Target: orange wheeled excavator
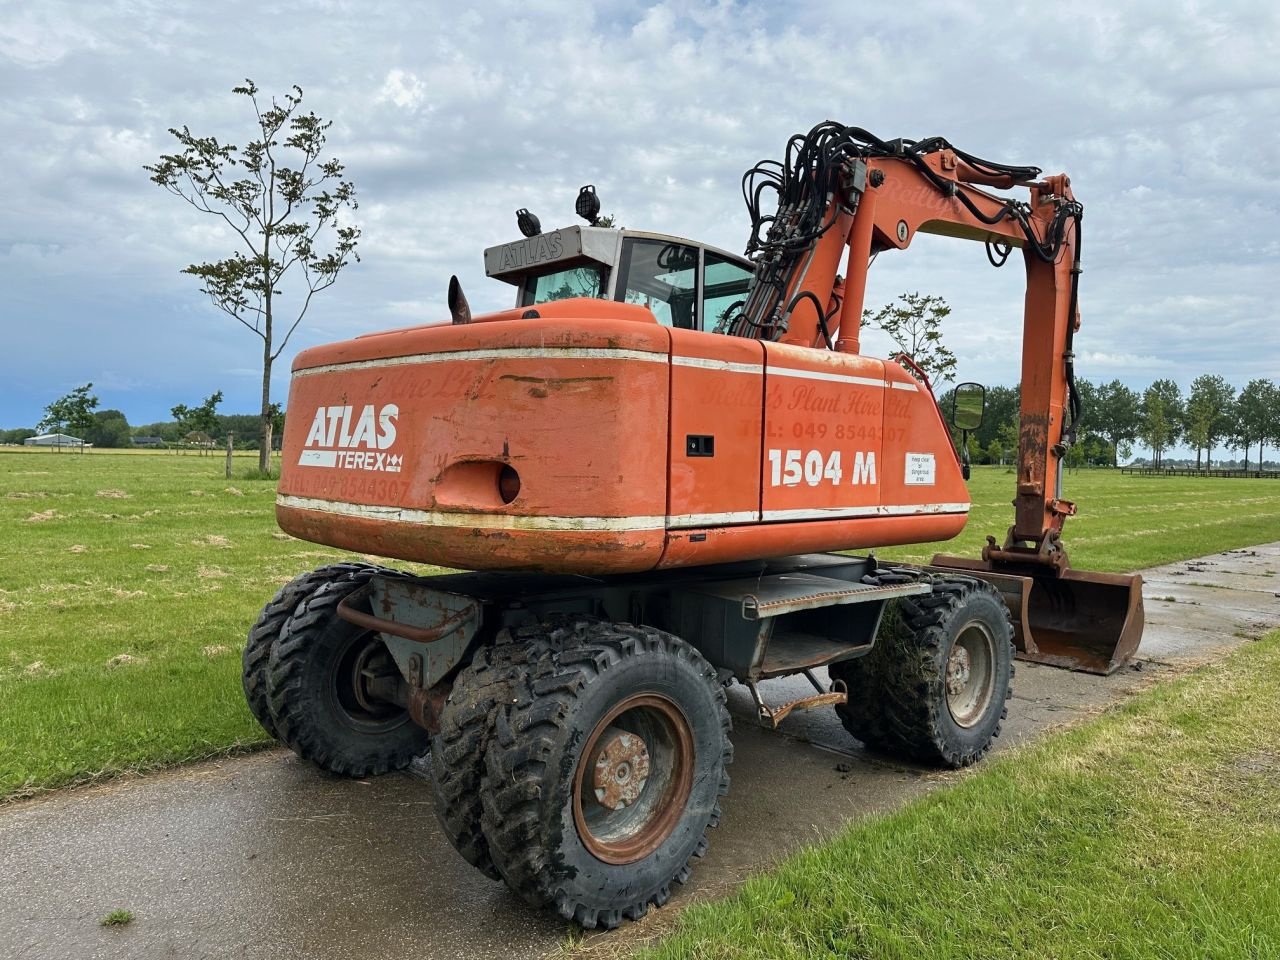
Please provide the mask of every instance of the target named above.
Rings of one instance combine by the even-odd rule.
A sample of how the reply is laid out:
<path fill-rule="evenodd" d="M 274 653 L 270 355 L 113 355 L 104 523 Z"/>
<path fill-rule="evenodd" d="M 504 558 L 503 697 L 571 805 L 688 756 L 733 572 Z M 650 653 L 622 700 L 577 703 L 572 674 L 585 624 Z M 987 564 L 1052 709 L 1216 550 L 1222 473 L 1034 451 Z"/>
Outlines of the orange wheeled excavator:
<path fill-rule="evenodd" d="M 461 856 L 526 899 L 586 926 L 611 927 L 663 903 L 706 848 L 733 757 L 725 686 L 746 684 L 762 722 L 775 726 L 794 709 L 832 704 L 851 735 L 874 749 L 951 767 L 972 763 L 987 751 L 1005 716 L 1014 656 L 1107 674 L 1134 654 L 1142 631 L 1141 579 L 1071 569 L 1060 533 L 1075 504 L 1063 497 L 1062 464 L 1082 413 L 1073 378 L 1082 214 L 1066 176 L 981 160 L 940 139 L 887 141 L 830 121 L 790 140 L 783 161 L 758 164 L 743 179 L 752 228 L 744 257 L 669 235 L 600 228 L 594 187 L 583 188 L 576 206 L 588 224 L 544 232 L 533 215 L 518 211 L 523 239 L 485 251 L 486 273 L 517 287 L 513 309 L 473 317 L 455 277 L 448 296 L 452 322 L 378 333 L 301 352 L 294 364 L 276 516 L 288 534 L 335 547 L 471 572 L 424 575 L 348 562 L 299 575 L 266 606 L 245 647 L 244 687 L 251 709 L 268 731 L 321 768 L 358 777 L 400 768 L 429 749 L 438 820 Z M 878 253 L 907 248 L 919 231 L 982 241 L 997 265 L 1019 247 L 1027 270 L 1014 523 L 977 558 L 937 557 L 928 567 L 885 566 L 861 549 L 953 538 L 968 520 L 967 471 L 945 420 L 964 431 L 981 423 L 982 387 L 962 384 L 945 415 L 919 370 L 860 353 L 859 332 L 868 266 Z M 812 681 L 813 696 L 770 706 L 760 684 L 793 673 Z M 1025 187 L 1024 200 L 993 192 Z"/>

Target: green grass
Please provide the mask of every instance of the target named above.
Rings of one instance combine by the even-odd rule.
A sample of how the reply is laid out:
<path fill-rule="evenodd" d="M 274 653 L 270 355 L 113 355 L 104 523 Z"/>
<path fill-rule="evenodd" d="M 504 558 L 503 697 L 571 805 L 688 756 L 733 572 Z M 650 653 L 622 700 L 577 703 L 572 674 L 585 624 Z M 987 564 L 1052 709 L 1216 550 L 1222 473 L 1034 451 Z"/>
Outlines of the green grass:
<path fill-rule="evenodd" d="M 125 926 L 133 921 L 134 915 L 131 911 L 123 909 L 116 909 L 105 915 L 100 921 L 100 925 L 104 927 L 120 927 Z"/>
<path fill-rule="evenodd" d="M 1253 544 L 1280 540 L 1280 481 L 1267 479 L 1126 476 L 1109 469 L 1081 470 L 1065 474 L 1063 496 L 1076 502 L 1078 513 L 1065 524 L 1064 540 L 1074 567 L 1107 572 L 1125 572 Z M 963 534 L 948 543 L 901 547 L 877 551 L 878 557 L 920 563 L 929 561 L 936 550 L 977 557 L 989 534 L 1002 543 L 1012 518 L 1015 477 L 1011 468 L 977 466 L 969 485 L 973 504 L 970 519 Z"/>
<path fill-rule="evenodd" d="M 87 779 L 259 746 L 266 740 L 242 703 L 239 656 L 247 629 L 264 602 L 292 575 L 350 555 L 285 537 L 274 525 L 274 483 L 250 478 L 256 464 L 250 452 L 236 458 L 235 480 L 224 480 L 222 456 L 162 453 L 61 452 L 0 448 L 0 799 Z M 1083 512 L 1067 526 L 1074 564 L 1104 570 L 1122 570 L 1280 538 L 1280 483 L 1244 480 L 1122 477 L 1109 471 L 1081 471 L 1067 481 Z M 966 533 L 945 549 L 975 555 L 986 533 L 1002 535 L 1010 520 L 1013 476 L 1001 468 L 976 469 L 972 486 L 976 510 Z M 883 550 L 880 556 L 927 561 L 935 546 Z"/>
<path fill-rule="evenodd" d="M 958 784 L 891 813 L 852 826 L 831 843 L 807 849 L 771 872 L 754 878 L 727 900 L 691 908 L 679 919 L 674 935 L 640 956 L 646 960 L 841 958 L 845 960 L 995 960 L 1026 957 L 1091 960 L 1270 958 L 1280 956 L 1280 696 L 1280 631 L 1193 675 L 1151 690 L 1101 718 L 987 764 Z"/>
<path fill-rule="evenodd" d="M 240 685 L 240 655 L 248 626 L 279 585 L 298 573 L 351 555 L 286 537 L 274 524 L 274 484 L 241 476 L 256 466 L 251 453 L 237 459 L 236 479 L 225 480 L 223 456 L 0 451 L 0 770 L 0 799 L 107 775 L 261 746 L 267 739 L 245 707 Z"/>

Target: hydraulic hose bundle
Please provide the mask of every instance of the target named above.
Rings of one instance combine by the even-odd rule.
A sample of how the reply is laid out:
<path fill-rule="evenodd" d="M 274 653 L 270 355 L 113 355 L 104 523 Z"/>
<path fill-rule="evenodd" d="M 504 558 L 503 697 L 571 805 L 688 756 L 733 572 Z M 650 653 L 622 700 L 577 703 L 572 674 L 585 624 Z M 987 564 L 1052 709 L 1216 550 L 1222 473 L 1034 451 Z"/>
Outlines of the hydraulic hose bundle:
<path fill-rule="evenodd" d="M 739 336 L 775 339 L 785 331 L 787 315 L 806 294 L 798 294 L 794 303 L 783 303 L 799 262 L 836 221 L 840 209 L 849 209 L 850 198 L 843 183 L 849 159 L 897 158 L 909 161 L 940 194 L 957 199 L 977 221 L 991 225 L 1013 219 L 1025 237 L 1025 249 L 1045 263 L 1055 263 L 1065 245 L 1068 231 L 1074 224 L 1076 232 L 1070 299 L 1070 316 L 1076 313 L 1082 205 L 1074 200 L 1060 202 L 1042 238 L 1032 223 L 1030 204 L 1008 197 L 994 214 L 984 212 L 956 182 L 938 175 L 924 158 L 947 149 L 980 175 L 1004 186 L 1033 183 L 1042 173 L 1039 167 L 1002 164 L 984 159 L 955 147 L 944 138 L 882 140 L 862 128 L 826 121 L 788 140 L 783 161 L 763 160 L 747 171 L 742 178 L 742 192 L 752 226 L 744 254 L 756 264 L 755 279 L 747 299 L 731 308 L 724 327 Z M 1070 326 L 1066 354 L 1070 423 L 1063 441 L 1070 446 L 1081 414 L 1079 398 L 1073 378 Z M 993 266 L 1003 266 L 1012 248 L 988 243 L 987 254 Z M 818 305 L 819 328 L 829 348 L 831 343 L 825 305 Z M 777 200 L 773 213 L 764 212 L 769 193 Z"/>

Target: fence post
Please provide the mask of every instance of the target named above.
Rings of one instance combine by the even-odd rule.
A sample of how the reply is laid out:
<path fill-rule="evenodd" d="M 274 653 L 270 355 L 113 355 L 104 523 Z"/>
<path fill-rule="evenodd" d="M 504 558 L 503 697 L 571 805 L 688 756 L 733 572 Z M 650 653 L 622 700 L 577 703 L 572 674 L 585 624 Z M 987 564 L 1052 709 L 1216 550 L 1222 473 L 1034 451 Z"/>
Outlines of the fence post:
<path fill-rule="evenodd" d="M 227 432 L 226 449 L 226 457 L 225 474 L 227 480 L 231 480 L 233 472 L 233 432 Z"/>

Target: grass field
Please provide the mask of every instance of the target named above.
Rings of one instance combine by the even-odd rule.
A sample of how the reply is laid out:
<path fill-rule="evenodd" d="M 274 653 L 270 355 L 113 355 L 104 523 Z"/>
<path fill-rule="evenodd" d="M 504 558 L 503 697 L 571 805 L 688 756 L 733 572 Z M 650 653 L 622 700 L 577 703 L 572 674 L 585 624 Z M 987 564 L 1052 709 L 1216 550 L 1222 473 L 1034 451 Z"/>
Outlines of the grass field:
<path fill-rule="evenodd" d="M 274 526 L 274 482 L 225 478 L 223 456 L 4 451 L 0 453 L 0 763 L 0 798 L 117 772 L 181 761 L 261 744 L 265 736 L 246 710 L 240 686 L 240 654 L 248 626 L 276 589 L 295 574 L 349 555 L 289 538 Z M 248 477 L 257 461 L 250 455 L 236 460 L 236 474 Z"/>
<path fill-rule="evenodd" d="M 0 450 L 0 799 L 96 777 L 246 748 L 265 742 L 241 701 L 239 655 L 248 625 L 279 585 L 302 571 L 339 559 L 344 553 L 291 539 L 276 530 L 273 514 L 274 483 L 246 479 L 224 480 L 222 456 Z M 1110 471 L 1082 472 L 1068 477 L 1068 493 L 1082 505 L 1066 536 L 1075 565 L 1114 572 L 1280 538 L 1280 482 L 1122 477 Z M 974 555 L 988 532 L 1001 537 L 1011 518 L 1012 475 L 1002 468 L 977 468 L 971 485 L 976 508 L 967 532 L 945 549 Z M 882 551 L 881 557 L 928 560 L 934 546 Z M 249 475 L 253 457 L 239 458 L 237 471 Z"/>
<path fill-rule="evenodd" d="M 1193 675 L 1156 688 L 1101 718 L 985 765 L 954 787 L 848 829 L 835 841 L 805 850 L 771 872 L 750 879 L 736 896 L 688 910 L 664 944 L 640 955 L 647 960 L 790 960 L 794 958 L 846 958 L 850 960 L 995 960 L 1030 957 L 1060 960 L 1259 960 L 1280 956 L 1280 697 L 1280 638 L 1280 631 Z"/>

